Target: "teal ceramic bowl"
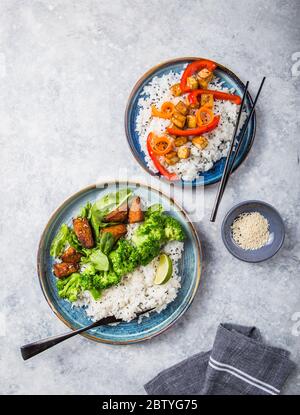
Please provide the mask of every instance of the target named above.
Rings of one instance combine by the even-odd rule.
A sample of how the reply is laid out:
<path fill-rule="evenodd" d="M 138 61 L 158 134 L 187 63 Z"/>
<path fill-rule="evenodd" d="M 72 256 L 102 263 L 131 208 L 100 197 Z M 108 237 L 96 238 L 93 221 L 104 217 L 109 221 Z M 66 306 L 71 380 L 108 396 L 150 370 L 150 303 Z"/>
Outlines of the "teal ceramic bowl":
<path fill-rule="evenodd" d="M 158 173 L 154 173 L 148 166 L 146 160 L 146 156 L 140 144 L 140 138 L 136 128 L 136 122 L 140 109 L 139 100 L 142 96 L 143 88 L 148 85 L 155 76 L 160 77 L 172 71 L 175 73 L 181 73 L 184 69 L 186 65 L 196 60 L 205 59 L 200 57 L 185 57 L 167 61 L 152 68 L 143 75 L 138 81 L 134 87 L 129 97 L 125 113 L 125 130 L 129 146 L 133 155 L 142 168 L 151 175 L 158 176 L 164 180 L 167 180 Z M 197 178 L 191 181 L 185 181 L 179 180 L 171 182 L 178 185 L 191 186 L 207 186 L 219 182 L 222 176 L 226 158 L 222 158 L 216 162 L 210 170 L 198 174 Z M 215 72 L 216 76 L 222 81 L 224 86 L 235 89 L 237 95 L 242 97 L 244 92 L 245 86 L 238 76 L 229 69 L 218 63 Z M 256 117 L 255 112 L 246 130 L 246 136 L 236 158 L 234 166 L 234 170 L 238 168 L 245 159 L 251 148 L 255 137 L 256 127 Z M 253 102 L 249 92 L 247 95 L 245 105 L 246 110 L 248 114 L 252 107 Z"/>
<path fill-rule="evenodd" d="M 182 277 L 181 287 L 175 300 L 166 307 L 161 313 L 152 312 L 149 317 L 144 317 L 139 324 L 136 319 L 128 323 L 122 323 L 112 326 L 104 326 L 93 329 L 82 335 L 92 340 L 99 342 L 115 344 L 128 344 L 143 341 L 162 333 L 173 325 L 184 313 L 190 305 L 194 297 L 199 284 L 202 260 L 200 243 L 194 228 L 184 211 L 171 199 L 163 193 L 148 186 L 133 182 L 112 182 L 93 185 L 82 190 L 67 199 L 55 212 L 50 219 L 42 235 L 39 247 L 37 261 L 39 281 L 44 295 L 49 305 L 59 319 L 63 321 L 67 326 L 74 330 L 90 324 L 91 320 L 86 314 L 84 308 L 72 307 L 69 302 L 58 297 L 55 278 L 52 272 L 53 260 L 49 253 L 51 242 L 62 223 L 71 224 L 73 218 L 87 201 L 93 202 L 105 194 L 125 187 L 129 187 L 144 200 L 150 203 L 161 203 L 168 212 L 181 222 L 186 234 L 183 256 L 179 265 L 179 270 Z"/>

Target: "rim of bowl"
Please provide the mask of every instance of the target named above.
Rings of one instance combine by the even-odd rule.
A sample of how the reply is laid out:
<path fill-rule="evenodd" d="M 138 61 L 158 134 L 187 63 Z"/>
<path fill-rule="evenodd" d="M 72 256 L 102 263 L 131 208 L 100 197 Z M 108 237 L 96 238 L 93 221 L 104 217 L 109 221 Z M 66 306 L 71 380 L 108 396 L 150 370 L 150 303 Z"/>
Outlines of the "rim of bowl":
<path fill-rule="evenodd" d="M 270 204 L 266 202 L 254 199 L 251 199 L 237 204 L 232 207 L 226 214 L 222 222 L 221 229 L 221 234 L 223 242 L 225 246 L 229 253 L 238 259 L 244 262 L 252 263 L 256 263 L 263 262 L 274 257 L 281 248 L 284 242 L 285 238 L 285 227 L 284 222 L 281 215 L 280 215 L 279 211 Z M 259 205 L 266 206 L 276 213 L 281 223 L 283 232 L 281 240 L 279 245 L 277 249 L 271 255 L 266 258 L 254 260 L 248 260 L 239 256 L 230 250 L 229 246 L 225 237 L 225 224 L 229 216 L 237 209 L 242 206 L 246 206 L 255 203 Z"/>
<path fill-rule="evenodd" d="M 197 184 L 192 181 L 184 181 L 181 179 L 171 182 L 159 173 L 152 172 L 151 170 L 142 163 L 134 145 L 133 145 L 127 121 L 132 100 L 139 88 L 146 78 L 156 71 L 172 64 L 197 60 L 208 59 L 203 57 L 181 57 L 164 61 L 152 67 L 148 70 L 138 79 L 134 85 L 128 98 L 125 111 L 124 122 L 126 136 L 128 145 L 129 145 L 131 152 L 135 159 L 142 168 L 145 171 L 152 176 L 161 178 L 165 183 L 172 183 L 178 186 L 178 185 L 183 184 L 191 187 L 206 186 L 211 186 L 217 184 L 221 179 L 221 178 L 210 183 Z M 232 174 L 238 169 L 247 158 L 252 148 L 256 134 L 256 110 L 255 108 L 252 119 L 254 125 L 251 140 L 241 160 L 232 170 Z M 245 89 L 245 84 L 241 80 L 234 72 L 225 66 L 214 61 L 218 67 L 229 74 L 237 83 L 242 85 Z M 248 90 L 247 95 L 251 105 L 253 105 L 253 100 Z"/>
<path fill-rule="evenodd" d="M 98 186 L 117 184 L 137 185 L 141 187 L 148 188 L 169 200 L 172 205 L 179 209 L 185 218 L 196 243 L 197 261 L 196 277 L 195 286 L 190 298 L 183 310 L 168 325 L 157 332 L 140 339 L 121 341 L 102 339 L 88 333 L 80 333 L 80 335 L 90 340 L 100 343 L 116 345 L 125 345 L 137 343 L 151 339 L 163 333 L 174 325 L 185 313 L 193 302 L 198 289 L 203 268 L 203 254 L 200 240 L 196 230 L 191 220 L 185 211 L 174 199 L 169 197 L 162 191 L 140 181 L 130 181 L 112 180 L 108 181 L 100 182 L 87 186 L 65 199 L 58 208 L 55 209 L 51 215 L 45 227 L 39 242 L 37 256 L 37 270 L 39 282 L 42 292 L 49 306 L 54 313 L 66 326 L 72 330 L 76 330 L 77 328 L 60 314 L 60 313 L 52 302 L 50 297 L 47 293 L 45 280 L 46 274 L 43 268 L 42 259 L 44 250 L 45 238 L 53 221 L 60 212 L 70 203 L 82 194 L 90 190 L 98 188 Z"/>

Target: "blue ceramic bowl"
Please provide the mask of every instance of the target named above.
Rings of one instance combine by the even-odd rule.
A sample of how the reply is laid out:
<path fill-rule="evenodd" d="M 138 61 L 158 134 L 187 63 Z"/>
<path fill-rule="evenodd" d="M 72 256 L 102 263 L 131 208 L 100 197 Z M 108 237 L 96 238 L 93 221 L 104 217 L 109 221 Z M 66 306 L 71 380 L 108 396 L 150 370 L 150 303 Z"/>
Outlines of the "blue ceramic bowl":
<path fill-rule="evenodd" d="M 133 88 L 128 101 L 125 114 L 125 129 L 128 142 L 131 150 L 135 158 L 142 168 L 152 175 L 160 176 L 159 174 L 155 174 L 147 165 L 145 158 L 145 154 L 141 148 L 138 134 L 135 130 L 137 116 L 140 109 L 138 102 L 141 97 L 141 93 L 143 89 L 152 79 L 155 76 L 161 77 L 163 75 L 172 71 L 179 73 L 183 70 L 185 65 L 195 60 L 203 59 L 204 58 L 187 57 L 171 60 L 156 66 L 143 75 Z M 220 181 L 225 163 L 225 157 L 214 164 L 213 168 L 206 172 L 202 173 L 193 181 L 184 181 L 184 185 L 194 186 L 210 185 Z M 224 86 L 235 89 L 237 94 L 242 97 L 245 86 L 239 78 L 233 72 L 218 63 L 218 67 L 215 71 L 216 76 L 224 82 Z M 243 162 L 251 148 L 255 136 L 256 126 L 256 118 L 255 112 L 248 126 L 245 139 L 234 164 L 234 170 Z M 245 106 L 249 114 L 252 105 L 252 98 L 248 92 Z M 182 185 L 182 180 L 172 182 Z"/>
<path fill-rule="evenodd" d="M 91 323 L 83 308 L 71 307 L 70 303 L 58 297 L 55 278 L 52 272 L 53 261 L 49 252 L 51 243 L 62 223 L 72 224 L 72 219 L 87 201 L 93 202 L 105 194 L 116 190 L 120 188 L 129 187 L 146 202 L 153 203 L 161 203 L 168 212 L 181 222 L 186 234 L 183 256 L 179 267 L 182 278 L 181 287 L 175 300 L 168 305 L 166 309 L 159 313 L 151 313 L 149 317 L 144 317 L 141 323 L 134 321 L 113 326 L 103 326 L 90 330 L 83 335 L 95 341 L 116 344 L 125 344 L 137 342 L 149 339 L 163 332 L 175 323 L 183 314 L 192 302 L 199 284 L 202 259 L 200 244 L 195 229 L 182 209 L 171 199 L 159 191 L 147 186 L 133 182 L 114 182 L 90 186 L 80 191 L 65 201 L 51 217 L 41 238 L 38 253 L 38 275 L 43 293 L 47 301 L 54 312 L 66 325 L 73 329 L 78 329 Z"/>
<path fill-rule="evenodd" d="M 241 203 L 235 206 L 228 212 L 223 221 L 221 230 L 223 242 L 230 253 L 239 259 L 248 262 L 252 262 L 252 263 L 264 261 L 274 256 L 279 250 L 284 242 L 285 232 L 283 220 L 277 210 L 270 205 L 262 201 L 250 200 Z M 238 246 L 233 239 L 231 228 L 233 222 L 238 216 L 245 212 L 258 212 L 266 218 L 269 223 L 269 232 L 270 234 L 269 239 L 266 245 L 256 250 L 245 250 Z"/>

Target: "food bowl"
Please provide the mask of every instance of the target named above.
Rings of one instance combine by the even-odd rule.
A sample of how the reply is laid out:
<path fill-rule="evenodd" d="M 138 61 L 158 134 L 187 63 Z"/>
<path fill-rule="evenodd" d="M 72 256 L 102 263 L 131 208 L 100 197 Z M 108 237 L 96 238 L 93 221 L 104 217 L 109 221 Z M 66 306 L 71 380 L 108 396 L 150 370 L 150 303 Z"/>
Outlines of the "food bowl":
<path fill-rule="evenodd" d="M 71 224 L 73 218 L 88 201 L 93 202 L 112 191 L 130 188 L 143 199 L 152 204 L 159 203 L 163 205 L 164 209 L 181 223 L 186 235 L 182 257 L 178 267 L 181 275 L 181 287 L 176 297 L 167 307 L 158 313 L 152 313 L 141 321 L 135 320 L 120 323 L 116 325 L 107 325 L 94 328 L 82 334 L 89 339 L 100 343 L 121 344 L 130 344 L 150 339 L 164 332 L 175 324 L 178 319 L 183 315 L 192 303 L 199 285 L 202 263 L 202 255 L 201 246 L 195 228 L 183 209 L 179 207 L 173 199 L 152 187 L 133 181 L 113 182 L 101 183 L 84 188 L 67 199 L 55 212 L 50 219 L 42 235 L 38 252 L 38 276 L 43 293 L 49 305 L 59 319 L 74 331 L 88 325 L 92 322 L 82 307 L 73 307 L 71 303 L 59 297 L 56 286 L 56 279 L 52 271 L 54 261 L 50 254 L 51 242 L 63 223 Z"/>
<path fill-rule="evenodd" d="M 200 57 L 183 57 L 164 62 L 147 71 L 138 81 L 134 87 L 129 97 L 126 108 L 125 117 L 125 130 L 128 143 L 132 153 L 136 160 L 145 171 L 151 175 L 159 177 L 164 180 L 168 180 L 158 173 L 154 173 L 149 167 L 147 163 L 147 156 L 141 145 L 139 134 L 136 130 L 136 126 L 138 114 L 141 108 L 139 102 L 143 95 L 143 90 L 155 77 L 159 78 L 171 71 L 175 73 L 179 73 L 183 71 L 187 64 L 200 59 L 205 59 Z M 171 182 L 175 184 L 194 187 L 199 186 L 205 186 L 217 183 L 221 180 L 226 158 L 224 157 L 213 164 L 212 168 L 207 171 L 201 173 L 193 180 L 177 180 Z M 217 63 L 216 75 L 229 90 L 233 88 L 238 96 L 242 96 L 245 86 L 238 76 L 229 69 L 222 65 Z M 247 156 L 252 146 L 255 137 L 256 129 L 256 117 L 255 112 L 248 126 L 247 131 L 233 167 L 234 170 L 240 166 Z M 245 106 L 248 114 L 251 110 L 253 102 L 249 92 L 248 91 Z"/>
<path fill-rule="evenodd" d="M 283 221 L 278 211 L 269 204 L 261 201 L 253 200 L 249 200 L 238 204 L 231 209 L 226 215 L 222 224 L 221 231 L 223 242 L 230 253 L 237 258 L 243 261 L 254 263 L 264 261 L 274 256 L 279 250 L 284 242 L 285 232 Z M 248 250 L 241 248 L 233 239 L 231 226 L 236 218 L 241 214 L 249 212 L 258 212 L 268 220 L 269 224 L 269 238 L 266 244 L 258 249 Z"/>

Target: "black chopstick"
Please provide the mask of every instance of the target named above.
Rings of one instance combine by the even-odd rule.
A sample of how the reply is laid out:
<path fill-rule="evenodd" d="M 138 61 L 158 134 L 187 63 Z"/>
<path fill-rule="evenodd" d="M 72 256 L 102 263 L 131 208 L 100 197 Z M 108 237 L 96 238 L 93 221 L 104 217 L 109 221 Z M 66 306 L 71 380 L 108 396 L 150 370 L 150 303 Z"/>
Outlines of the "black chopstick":
<path fill-rule="evenodd" d="M 215 201 L 210 220 L 212 222 L 214 222 L 216 217 L 219 205 L 222 198 L 225 186 L 227 174 L 230 169 L 230 159 L 234 149 L 235 142 L 240 120 L 244 105 L 247 94 L 249 82 L 247 81 L 243 95 L 242 101 L 240 107 L 233 135 L 231 141 L 224 168 L 223 173 Z"/>
<path fill-rule="evenodd" d="M 229 178 L 233 170 L 233 168 L 235 161 L 240 149 L 249 123 L 253 116 L 256 104 L 260 94 L 265 81 L 266 77 L 263 77 L 263 78 L 256 96 L 251 110 L 249 115 L 246 120 L 241 132 L 240 138 L 238 142 L 232 158 L 230 166 L 228 175 L 227 175 L 223 190 L 223 194 L 226 187 Z"/>

